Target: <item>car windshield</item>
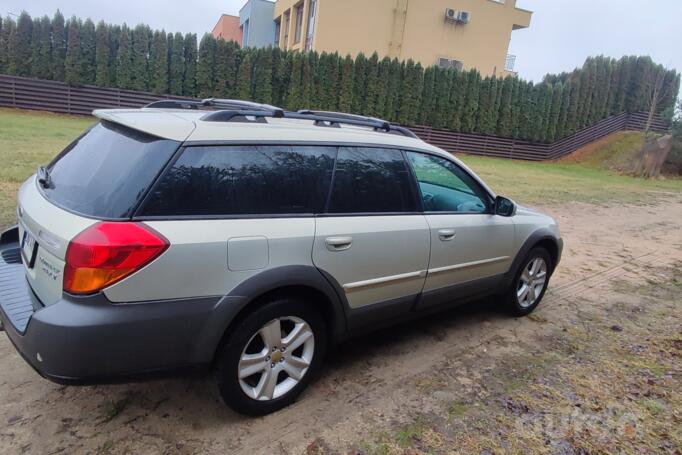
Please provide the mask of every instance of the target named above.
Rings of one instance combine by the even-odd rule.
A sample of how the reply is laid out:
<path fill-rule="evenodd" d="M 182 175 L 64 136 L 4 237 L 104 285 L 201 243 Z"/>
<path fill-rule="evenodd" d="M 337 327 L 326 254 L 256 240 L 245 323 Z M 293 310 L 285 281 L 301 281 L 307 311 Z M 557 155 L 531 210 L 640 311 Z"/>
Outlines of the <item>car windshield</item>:
<path fill-rule="evenodd" d="M 46 183 L 42 185 L 45 196 L 55 204 L 73 212 L 97 218 L 118 219 L 129 218 L 137 205 L 157 176 L 179 146 L 179 142 L 160 138 L 109 122 L 100 122 L 72 143 L 51 162 L 46 170 L 49 177 Z"/>

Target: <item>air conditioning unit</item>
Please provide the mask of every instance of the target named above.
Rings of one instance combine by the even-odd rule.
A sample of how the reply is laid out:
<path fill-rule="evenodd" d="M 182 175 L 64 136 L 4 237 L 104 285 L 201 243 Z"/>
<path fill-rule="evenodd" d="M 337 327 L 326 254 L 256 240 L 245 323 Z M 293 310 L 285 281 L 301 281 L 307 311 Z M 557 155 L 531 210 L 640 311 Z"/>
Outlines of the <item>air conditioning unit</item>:
<path fill-rule="evenodd" d="M 445 12 L 445 19 L 451 21 L 457 21 L 457 16 L 458 12 L 456 10 L 449 8 L 447 8 Z"/>
<path fill-rule="evenodd" d="M 458 11 L 456 17 L 456 21 L 463 24 L 468 24 L 470 21 L 471 17 L 471 13 L 467 11 Z"/>

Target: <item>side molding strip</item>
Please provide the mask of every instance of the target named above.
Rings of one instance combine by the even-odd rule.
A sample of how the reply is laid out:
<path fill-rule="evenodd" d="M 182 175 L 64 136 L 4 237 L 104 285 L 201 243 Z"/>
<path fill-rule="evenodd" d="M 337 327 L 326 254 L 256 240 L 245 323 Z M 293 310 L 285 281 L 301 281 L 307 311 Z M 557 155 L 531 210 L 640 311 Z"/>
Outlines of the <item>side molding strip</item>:
<path fill-rule="evenodd" d="M 491 263 L 499 262 L 510 259 L 510 256 L 504 256 L 500 257 L 482 260 L 459 264 L 431 269 L 428 270 L 428 274 L 431 275 L 462 269 L 472 267 L 478 266 Z"/>
<path fill-rule="evenodd" d="M 403 281 L 411 280 L 417 278 L 424 278 L 427 273 L 427 270 L 418 271 L 401 274 L 356 282 L 343 285 L 343 289 L 347 292 L 351 292 L 361 288 Z"/>

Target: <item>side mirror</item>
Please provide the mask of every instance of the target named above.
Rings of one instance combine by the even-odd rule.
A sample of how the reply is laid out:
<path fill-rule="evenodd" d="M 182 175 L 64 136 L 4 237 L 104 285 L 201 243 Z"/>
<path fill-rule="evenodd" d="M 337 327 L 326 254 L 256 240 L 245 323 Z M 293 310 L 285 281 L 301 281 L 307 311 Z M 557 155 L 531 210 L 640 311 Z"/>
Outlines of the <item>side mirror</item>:
<path fill-rule="evenodd" d="M 494 213 L 499 216 L 508 217 L 514 216 L 516 212 L 516 204 L 511 200 L 507 198 L 501 196 L 497 196 L 495 200 Z"/>

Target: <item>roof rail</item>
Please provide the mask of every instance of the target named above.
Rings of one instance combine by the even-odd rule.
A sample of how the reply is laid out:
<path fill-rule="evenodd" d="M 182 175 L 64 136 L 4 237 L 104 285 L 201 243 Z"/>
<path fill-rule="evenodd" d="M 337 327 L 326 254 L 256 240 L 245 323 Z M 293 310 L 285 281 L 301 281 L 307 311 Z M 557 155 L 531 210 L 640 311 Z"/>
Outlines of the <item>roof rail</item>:
<path fill-rule="evenodd" d="M 377 131 L 391 132 L 393 128 L 388 122 L 382 120 L 367 118 L 333 117 L 329 115 L 318 115 L 310 113 L 290 112 L 275 108 L 274 110 L 222 110 L 209 113 L 202 117 L 202 121 L 215 122 L 246 121 L 258 121 L 258 119 L 267 117 L 303 120 L 312 120 L 317 126 L 334 127 L 342 124 L 374 128 Z"/>
<path fill-rule="evenodd" d="M 315 110 L 300 110 L 296 112 L 290 112 L 275 106 L 248 101 L 228 99 L 209 98 L 200 101 L 190 100 L 161 100 L 149 104 L 144 108 L 175 109 L 191 109 L 195 110 L 208 108 L 215 110 L 203 116 L 202 120 L 210 122 L 229 122 L 233 121 L 248 122 L 263 122 L 266 117 L 306 120 L 312 120 L 316 126 L 327 127 L 340 127 L 341 124 L 374 128 L 375 131 L 397 134 L 412 138 L 418 138 L 411 130 L 378 118 L 346 113 Z"/>
<path fill-rule="evenodd" d="M 268 111 L 282 109 L 274 106 L 247 101 L 228 99 L 209 98 L 200 101 L 192 100 L 162 100 L 150 103 L 144 107 L 147 108 L 172 109 L 194 109 L 207 108 L 220 109 L 241 110 L 245 109 L 252 110 L 266 110 Z"/>
<path fill-rule="evenodd" d="M 409 137 L 418 139 L 418 136 L 410 130 L 401 126 L 393 124 L 385 120 L 373 117 L 365 116 L 354 114 L 336 112 L 330 111 L 308 110 L 299 110 L 298 113 L 301 114 L 328 117 L 332 123 L 338 123 L 333 121 L 338 119 L 345 120 L 355 120 L 381 123 L 382 125 L 381 129 L 391 133 L 398 134 Z M 342 121 L 341 123 L 346 123 Z"/>

